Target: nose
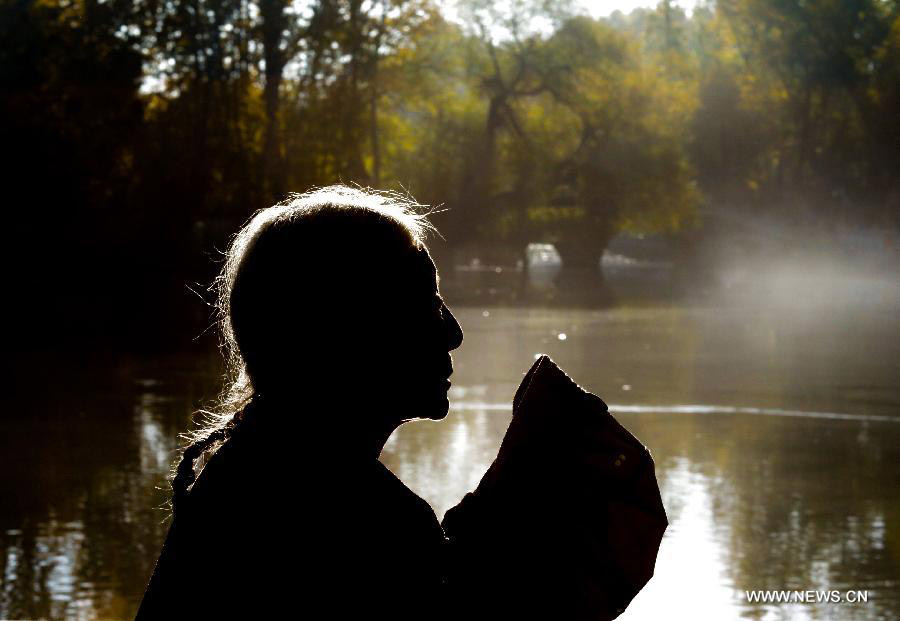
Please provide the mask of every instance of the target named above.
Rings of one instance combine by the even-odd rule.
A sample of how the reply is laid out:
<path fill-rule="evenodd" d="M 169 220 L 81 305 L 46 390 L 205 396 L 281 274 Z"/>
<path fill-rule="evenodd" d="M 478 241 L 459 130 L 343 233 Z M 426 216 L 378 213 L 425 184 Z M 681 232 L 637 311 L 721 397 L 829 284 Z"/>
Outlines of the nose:
<path fill-rule="evenodd" d="M 447 343 L 448 351 L 454 350 L 460 346 L 463 340 L 463 333 L 460 325 L 454 315 L 446 305 L 442 306 L 442 314 L 447 337 Z"/>

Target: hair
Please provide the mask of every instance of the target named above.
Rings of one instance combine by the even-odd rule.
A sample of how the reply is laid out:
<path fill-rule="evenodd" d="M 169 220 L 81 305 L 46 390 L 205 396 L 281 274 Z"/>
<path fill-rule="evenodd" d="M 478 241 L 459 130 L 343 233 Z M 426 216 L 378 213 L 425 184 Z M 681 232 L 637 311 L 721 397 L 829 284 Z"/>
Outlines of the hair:
<path fill-rule="evenodd" d="M 279 339 L 266 331 L 266 324 L 282 324 L 258 313 L 257 309 L 282 308 L 285 304 L 284 276 L 295 276 L 304 259 L 316 260 L 316 252 L 337 247 L 354 249 L 336 269 L 324 274 L 314 269 L 302 270 L 307 288 L 297 287 L 305 298 L 334 284 L 327 281 L 339 270 L 355 271 L 361 255 L 366 250 L 378 253 L 389 242 L 417 251 L 424 250 L 424 236 L 434 229 L 427 219 L 427 208 L 407 195 L 338 185 L 290 195 L 285 201 L 256 212 L 233 237 L 224 256 L 224 265 L 210 289 L 216 294 L 215 313 L 225 370 L 223 388 L 212 408 L 199 410 L 201 427 L 185 435 L 187 443 L 172 479 L 174 511 L 196 480 L 195 462 L 200 461 L 199 467 L 238 430 L 245 414 L 258 397 L 267 342 Z M 304 317 L 294 318 L 293 314 L 304 312 L 308 315 L 325 306 L 331 311 L 348 301 L 329 289 L 330 296 L 319 296 L 315 304 L 297 304 L 293 298 L 291 323 L 303 323 Z"/>

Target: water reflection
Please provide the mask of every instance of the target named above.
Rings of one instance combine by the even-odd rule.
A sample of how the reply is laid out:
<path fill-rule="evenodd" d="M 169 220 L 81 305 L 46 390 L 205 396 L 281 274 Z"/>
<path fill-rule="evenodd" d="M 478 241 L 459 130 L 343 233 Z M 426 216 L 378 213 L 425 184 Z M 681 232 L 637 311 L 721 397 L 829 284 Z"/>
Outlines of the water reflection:
<path fill-rule="evenodd" d="M 677 417 L 665 412 L 620 413 L 618 419 L 653 448 L 663 497 L 671 522 L 661 550 L 656 575 L 621 619 L 657 618 L 673 614 L 712 619 L 750 618 L 755 619 L 876 619 L 893 618 L 900 610 L 900 564 L 895 541 L 893 551 L 886 548 L 900 517 L 900 487 L 892 465 L 900 463 L 900 423 L 825 419 L 794 417 L 761 418 L 740 412 Z M 489 465 L 509 417 L 502 403 L 484 410 L 462 404 L 454 414 L 455 426 L 444 433 L 423 425 L 404 427 L 387 451 L 386 461 L 440 513 L 454 504 Z M 869 604 L 749 605 L 744 591 L 761 590 L 868 590 Z M 459 453 L 460 439 L 488 433 L 493 439 Z"/>
<path fill-rule="evenodd" d="M 16 382 L 4 410 L 0 440 L 0 498 L 4 499 L 0 511 L 0 575 L 4 576 L 0 597 L 0 618 L 115 619 L 132 617 L 166 530 L 167 473 L 177 448 L 177 435 L 187 427 L 190 411 L 212 389 L 209 360 L 103 358 L 68 360 L 35 357 L 17 360 L 15 368 L 8 371 Z M 165 380 L 144 380 L 146 372 Z"/>
<path fill-rule="evenodd" d="M 476 484 L 494 456 L 510 416 L 508 403 L 524 370 L 537 352 L 547 351 L 577 379 L 615 405 L 618 419 L 652 448 L 671 525 L 663 544 L 656 575 L 622 618 L 628 620 L 668 616 L 725 619 L 888 619 L 900 616 L 900 396 L 895 316 L 800 318 L 737 310 L 661 308 L 621 309 L 604 312 L 477 309 L 459 311 L 468 339 L 457 355 L 451 414 L 443 423 L 422 422 L 404 426 L 388 443 L 382 459 L 441 514 Z M 132 616 L 167 529 L 166 478 L 177 444 L 177 435 L 188 427 L 190 412 L 217 389 L 215 361 L 199 356 L 20 361 L 10 372 L 16 385 L 0 423 L 0 577 L 0 618 L 122 619 Z M 744 590 L 868 589 L 869 604 L 750 605 Z"/>

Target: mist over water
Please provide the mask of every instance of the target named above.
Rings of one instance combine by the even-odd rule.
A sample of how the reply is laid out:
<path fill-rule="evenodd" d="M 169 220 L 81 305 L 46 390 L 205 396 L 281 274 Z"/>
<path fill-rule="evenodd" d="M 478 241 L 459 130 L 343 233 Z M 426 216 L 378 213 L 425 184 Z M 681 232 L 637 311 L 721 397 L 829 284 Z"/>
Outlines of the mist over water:
<path fill-rule="evenodd" d="M 747 260 L 723 266 L 717 272 L 719 289 L 714 299 L 723 304 L 743 304 L 759 308 L 771 308 L 806 316 L 820 315 L 826 320 L 834 320 L 833 311 L 871 313 L 900 311 L 900 273 L 897 269 L 900 256 L 884 254 L 884 263 L 878 264 L 828 262 L 805 256 L 775 262 Z"/>

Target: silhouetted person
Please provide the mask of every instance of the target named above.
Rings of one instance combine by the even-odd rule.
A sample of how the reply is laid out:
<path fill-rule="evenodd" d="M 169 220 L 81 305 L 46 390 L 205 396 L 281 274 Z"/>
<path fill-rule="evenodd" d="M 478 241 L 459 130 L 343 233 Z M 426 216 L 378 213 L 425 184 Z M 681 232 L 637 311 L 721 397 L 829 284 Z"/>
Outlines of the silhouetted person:
<path fill-rule="evenodd" d="M 302 195 L 256 214 L 233 239 L 218 285 L 223 345 L 228 365 L 228 386 L 209 429 L 185 451 L 174 481 L 174 520 L 137 615 L 138 619 L 403 618 L 434 619 L 446 610 L 447 539 L 431 507 L 408 488 L 377 460 L 386 440 L 399 425 L 414 418 L 441 420 L 448 412 L 447 392 L 452 368 L 450 353 L 462 343 L 461 328 L 439 296 L 436 269 L 421 239 L 427 222 L 399 199 L 342 187 L 332 187 Z"/>

